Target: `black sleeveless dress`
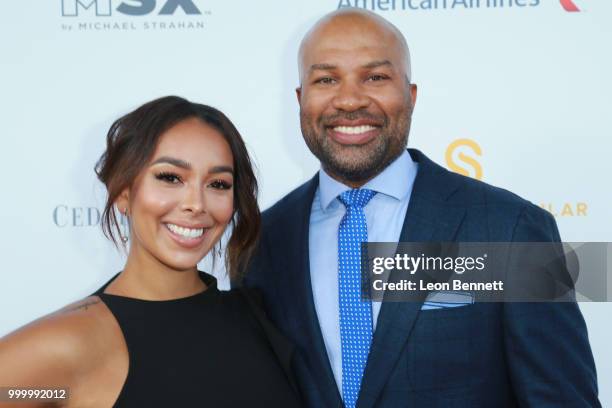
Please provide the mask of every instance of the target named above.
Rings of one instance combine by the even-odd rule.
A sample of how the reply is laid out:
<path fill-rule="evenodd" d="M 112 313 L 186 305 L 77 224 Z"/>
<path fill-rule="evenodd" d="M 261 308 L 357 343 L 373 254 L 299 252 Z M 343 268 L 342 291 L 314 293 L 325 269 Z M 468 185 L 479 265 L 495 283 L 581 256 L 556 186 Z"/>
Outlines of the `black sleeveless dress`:
<path fill-rule="evenodd" d="M 129 356 L 128 374 L 114 407 L 148 408 L 155 407 L 300 407 L 291 367 L 292 347 L 276 330 L 266 318 L 256 293 L 244 290 L 225 292 L 219 291 L 214 277 L 201 272 L 201 278 L 208 287 L 204 292 L 188 297 L 164 301 L 149 301 L 102 293 L 114 278 L 95 293 L 108 307 L 118 322 L 126 342 Z"/>

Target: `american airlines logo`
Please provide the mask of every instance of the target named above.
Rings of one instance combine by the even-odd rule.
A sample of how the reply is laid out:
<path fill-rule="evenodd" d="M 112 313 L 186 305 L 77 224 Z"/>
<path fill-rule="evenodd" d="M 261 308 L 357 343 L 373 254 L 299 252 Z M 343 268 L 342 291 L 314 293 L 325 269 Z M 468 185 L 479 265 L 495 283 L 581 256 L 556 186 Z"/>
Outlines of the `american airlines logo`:
<path fill-rule="evenodd" d="M 510 9 L 531 8 L 537 7 L 544 3 L 549 3 L 539 0 L 335 0 L 337 3 L 337 8 L 354 7 L 368 9 L 374 11 L 414 11 L 459 10 L 478 9 L 495 9 L 506 8 Z M 560 4 L 566 12 L 578 12 L 582 10 L 576 4 L 583 0 L 559 0 Z"/>
<path fill-rule="evenodd" d="M 338 9 L 349 7 L 354 7 L 368 9 L 374 11 L 407 11 L 407 12 L 452 10 L 457 11 L 475 9 L 501 9 L 505 8 L 524 9 L 537 7 L 541 5 L 541 0 L 336 0 Z"/>
<path fill-rule="evenodd" d="M 579 12 L 580 10 L 575 4 L 573 0 L 560 0 L 560 3 L 564 10 L 568 12 Z"/>

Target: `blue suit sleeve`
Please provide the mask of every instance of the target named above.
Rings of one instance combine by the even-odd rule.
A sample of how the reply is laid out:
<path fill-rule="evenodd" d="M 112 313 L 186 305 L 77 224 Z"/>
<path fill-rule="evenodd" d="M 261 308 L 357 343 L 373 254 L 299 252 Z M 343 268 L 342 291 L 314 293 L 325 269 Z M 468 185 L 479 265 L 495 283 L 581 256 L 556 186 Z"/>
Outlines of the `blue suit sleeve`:
<path fill-rule="evenodd" d="M 541 408 L 554 407 L 601 407 L 598 394 L 595 365 L 589 343 L 586 324 L 576 302 L 553 303 L 543 302 L 541 303 L 505 303 L 503 316 L 504 322 L 504 346 L 513 388 L 520 406 Z M 560 237 L 553 216 L 534 206 L 526 206 L 519 218 L 513 236 L 513 242 L 560 242 Z"/>

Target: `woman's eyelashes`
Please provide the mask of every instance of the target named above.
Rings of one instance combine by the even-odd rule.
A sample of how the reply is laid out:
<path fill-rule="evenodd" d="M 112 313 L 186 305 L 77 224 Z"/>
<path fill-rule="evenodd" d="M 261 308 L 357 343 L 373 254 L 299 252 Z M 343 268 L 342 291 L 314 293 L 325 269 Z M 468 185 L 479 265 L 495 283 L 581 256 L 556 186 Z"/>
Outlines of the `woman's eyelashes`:
<path fill-rule="evenodd" d="M 181 182 L 183 182 L 182 181 L 181 177 L 177 174 L 170 172 L 160 172 L 155 174 L 155 178 L 161 181 L 165 182 L 169 184 L 177 184 Z"/>
<path fill-rule="evenodd" d="M 155 174 L 156 179 L 168 184 L 176 184 L 183 183 L 183 180 L 180 175 L 170 172 L 160 172 Z M 208 184 L 208 186 L 214 189 L 224 190 L 228 190 L 232 188 L 232 183 L 222 179 L 215 179 Z"/>
<path fill-rule="evenodd" d="M 213 181 L 208 185 L 213 188 L 223 190 L 228 190 L 232 188 L 232 184 L 224 180 L 219 179 Z"/>

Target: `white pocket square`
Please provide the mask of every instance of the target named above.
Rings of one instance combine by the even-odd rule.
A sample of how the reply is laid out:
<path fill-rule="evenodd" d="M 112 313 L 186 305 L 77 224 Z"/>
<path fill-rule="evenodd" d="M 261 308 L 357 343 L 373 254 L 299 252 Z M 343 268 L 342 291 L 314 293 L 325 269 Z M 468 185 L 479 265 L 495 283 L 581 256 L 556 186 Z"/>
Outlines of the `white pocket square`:
<path fill-rule="evenodd" d="M 429 293 L 420 310 L 428 310 L 452 308 L 466 306 L 474 303 L 474 296 L 471 292 L 449 291 L 435 291 Z"/>

